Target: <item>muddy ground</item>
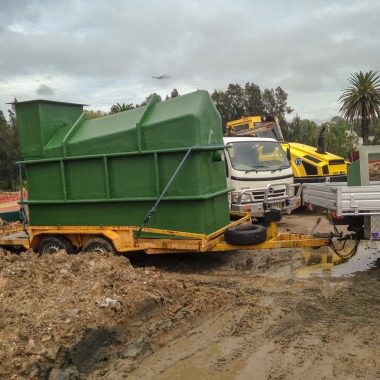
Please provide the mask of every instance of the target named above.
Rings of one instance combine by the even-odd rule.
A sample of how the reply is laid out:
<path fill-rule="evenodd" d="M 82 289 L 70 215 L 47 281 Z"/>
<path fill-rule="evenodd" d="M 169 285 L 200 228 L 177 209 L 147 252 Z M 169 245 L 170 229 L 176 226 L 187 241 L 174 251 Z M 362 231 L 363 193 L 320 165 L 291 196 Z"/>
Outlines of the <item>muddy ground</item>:
<path fill-rule="evenodd" d="M 301 251 L 287 250 L 172 256 L 147 256 L 139 254 L 124 256 L 89 254 L 68 255 L 63 252 L 54 255 L 40 256 L 29 252 L 20 254 L 0 252 L 0 379 L 9 379 L 151 379 L 380 379 L 380 273 L 377 267 L 346 277 L 333 277 L 327 273 L 321 275 L 297 276 L 305 267 Z M 317 217 L 300 212 L 289 216 L 279 228 L 285 230 L 309 232 Z M 319 230 L 329 230 L 328 224 L 324 221 Z"/>

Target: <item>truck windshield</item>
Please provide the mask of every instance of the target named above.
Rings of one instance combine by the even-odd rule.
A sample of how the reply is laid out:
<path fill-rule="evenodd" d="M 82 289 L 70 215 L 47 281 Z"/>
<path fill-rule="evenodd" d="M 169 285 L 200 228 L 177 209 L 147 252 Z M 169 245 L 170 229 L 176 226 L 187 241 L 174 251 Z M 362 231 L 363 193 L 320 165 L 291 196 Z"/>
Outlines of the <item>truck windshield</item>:
<path fill-rule="evenodd" d="M 267 141 L 244 141 L 240 142 L 231 142 L 232 147 L 228 151 L 228 152 L 233 168 L 240 171 L 268 171 L 286 168 L 290 166 L 287 158 L 282 148 L 277 142 Z"/>
<path fill-rule="evenodd" d="M 262 122 L 258 122 L 254 124 L 255 135 L 256 137 L 269 138 L 274 138 L 275 140 L 282 141 L 283 137 L 281 129 L 277 123 L 271 122 L 273 123 Z M 272 128 L 263 128 L 264 126 L 268 126 L 269 123 L 271 127 Z"/>

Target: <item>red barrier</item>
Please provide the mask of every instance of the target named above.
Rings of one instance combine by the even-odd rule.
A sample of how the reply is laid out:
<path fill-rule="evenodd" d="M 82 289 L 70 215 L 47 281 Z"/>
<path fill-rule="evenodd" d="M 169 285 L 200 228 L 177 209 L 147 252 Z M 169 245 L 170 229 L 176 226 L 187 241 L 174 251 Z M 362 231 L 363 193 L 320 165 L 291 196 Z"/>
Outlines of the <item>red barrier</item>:
<path fill-rule="evenodd" d="M 20 201 L 21 197 L 19 192 L 2 192 L 4 193 L 0 193 L 0 203 L 5 203 L 17 201 Z M 27 199 L 27 192 L 24 192 L 24 199 Z"/>

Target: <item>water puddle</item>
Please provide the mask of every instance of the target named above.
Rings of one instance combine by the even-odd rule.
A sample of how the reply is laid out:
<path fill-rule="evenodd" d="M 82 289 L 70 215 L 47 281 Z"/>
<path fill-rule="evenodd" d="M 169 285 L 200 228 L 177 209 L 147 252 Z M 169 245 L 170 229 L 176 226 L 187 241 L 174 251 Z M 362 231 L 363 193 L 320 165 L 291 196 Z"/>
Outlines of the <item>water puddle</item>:
<path fill-rule="evenodd" d="M 321 260 L 319 263 L 300 268 L 296 270 L 296 277 L 304 278 L 316 276 L 342 277 L 351 276 L 358 272 L 366 271 L 379 266 L 380 258 L 380 241 L 361 241 L 358 246 L 356 254 L 347 261 L 339 264 L 339 257 L 330 253 L 330 255 L 321 255 Z M 337 260 L 337 265 L 333 264 Z"/>

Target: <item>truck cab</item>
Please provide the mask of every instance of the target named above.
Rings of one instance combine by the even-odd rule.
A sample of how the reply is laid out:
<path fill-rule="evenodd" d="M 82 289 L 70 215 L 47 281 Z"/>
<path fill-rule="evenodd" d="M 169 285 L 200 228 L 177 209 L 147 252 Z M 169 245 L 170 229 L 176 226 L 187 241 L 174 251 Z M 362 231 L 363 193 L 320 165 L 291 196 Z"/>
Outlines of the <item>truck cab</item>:
<path fill-rule="evenodd" d="M 290 161 L 294 176 L 294 183 L 300 183 L 337 182 L 345 182 L 347 179 L 347 164 L 343 157 L 338 156 L 326 151 L 326 146 L 322 142 L 324 139 L 325 128 L 321 128 L 317 147 L 309 146 L 301 143 L 291 142 L 285 142 L 279 122 L 278 118 L 271 116 L 251 116 L 235 120 L 226 123 L 226 132 L 228 136 L 235 136 L 244 137 L 252 136 L 264 138 L 273 138 L 281 143 L 282 147 L 287 154 L 288 160 Z"/>
<path fill-rule="evenodd" d="M 301 202 L 300 194 L 301 190 L 300 185 L 294 183 L 294 177 L 291 166 L 285 153 L 281 146 L 276 140 L 271 138 L 247 137 L 224 137 L 224 143 L 230 147 L 225 149 L 225 157 L 227 181 L 230 188 L 233 189 L 230 193 L 230 207 L 232 211 L 250 211 L 252 216 L 258 218 L 262 217 L 267 209 L 272 208 L 276 208 L 288 213 L 300 206 Z"/>

